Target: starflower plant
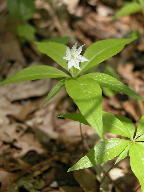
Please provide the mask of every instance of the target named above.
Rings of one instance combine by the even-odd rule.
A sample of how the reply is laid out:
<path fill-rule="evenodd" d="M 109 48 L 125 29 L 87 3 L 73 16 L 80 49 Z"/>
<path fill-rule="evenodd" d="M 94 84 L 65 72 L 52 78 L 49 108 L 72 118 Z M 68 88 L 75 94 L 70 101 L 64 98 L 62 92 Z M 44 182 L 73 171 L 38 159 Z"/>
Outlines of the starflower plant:
<path fill-rule="evenodd" d="M 143 12 L 144 10 L 144 0 L 133 0 L 130 2 L 124 2 L 124 3 L 123 7 L 119 10 L 117 12 L 114 17 L 115 18 L 123 17 L 124 16 L 134 14 L 139 12 Z"/>
<path fill-rule="evenodd" d="M 30 80 L 35 80 L 39 79 L 50 78 L 59 79 L 58 83 L 52 89 L 48 94 L 46 101 L 48 101 L 54 96 L 63 88 L 65 87 L 68 94 L 73 100 L 78 107 L 82 114 L 88 122 L 96 131 L 99 136 L 103 137 L 102 107 L 102 88 L 105 87 L 115 91 L 123 93 L 133 97 L 137 99 L 144 100 L 124 84 L 115 78 L 107 74 L 103 73 L 96 72 L 92 73 L 87 72 L 97 67 L 100 63 L 113 56 L 120 52 L 125 46 L 133 41 L 137 38 L 135 32 L 131 37 L 123 39 L 109 39 L 98 41 L 90 45 L 86 50 L 82 57 L 82 50 L 83 46 L 77 47 L 76 43 L 71 49 L 65 45 L 60 43 L 52 42 L 37 42 L 36 44 L 39 51 L 49 56 L 58 64 L 65 70 L 63 71 L 51 66 L 45 65 L 31 66 L 24 69 L 18 72 L 0 83 L 1 85 L 18 82 Z"/>
<path fill-rule="evenodd" d="M 85 50 L 84 54 L 82 54 L 82 50 L 83 46 L 78 47 L 76 43 L 71 49 L 64 44 L 53 42 L 37 42 L 36 44 L 38 49 L 41 53 L 45 54 L 55 61 L 60 67 L 60 69 L 46 65 L 30 66 L 18 72 L 0 83 L 0 85 L 25 81 L 49 78 L 53 78 L 59 80 L 49 93 L 45 100 L 47 102 L 59 92 L 62 88 L 66 88 L 67 92 L 79 109 L 80 113 L 79 115 L 72 114 L 75 119 L 91 126 L 97 133 L 102 140 L 85 156 L 75 165 L 68 171 L 70 171 L 88 167 L 99 164 L 118 156 L 117 162 L 130 154 L 131 160 L 131 165 L 132 169 L 140 181 L 143 189 L 144 187 L 143 179 L 144 175 L 136 168 L 136 164 L 139 160 L 142 171 L 144 168 L 143 160 L 144 156 L 143 149 L 143 139 L 144 131 L 139 131 L 135 137 L 133 124 L 127 118 L 115 116 L 114 115 L 103 112 L 102 107 L 102 88 L 107 88 L 133 97 L 136 99 L 144 100 L 144 98 L 139 96 L 127 86 L 114 77 L 104 73 L 96 72 L 88 72 L 97 67 L 99 64 L 117 54 L 128 44 L 137 39 L 135 32 L 131 37 L 120 39 L 109 39 L 98 41 L 92 44 Z M 115 138 L 105 141 L 104 136 L 106 132 L 110 132 L 119 135 L 129 138 L 129 140 Z M 138 155 L 134 155 L 137 151 Z M 139 125 L 137 130 L 140 130 Z M 138 152 L 138 147 L 140 152 Z"/>

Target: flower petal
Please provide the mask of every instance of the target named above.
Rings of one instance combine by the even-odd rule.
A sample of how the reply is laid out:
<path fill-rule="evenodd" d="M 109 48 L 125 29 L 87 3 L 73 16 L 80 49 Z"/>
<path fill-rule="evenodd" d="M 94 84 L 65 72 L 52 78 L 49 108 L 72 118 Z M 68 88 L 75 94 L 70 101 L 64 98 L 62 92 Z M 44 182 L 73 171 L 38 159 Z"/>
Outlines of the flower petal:
<path fill-rule="evenodd" d="M 68 69 L 70 69 L 75 66 L 75 61 L 76 60 L 72 59 L 68 61 Z"/>
<path fill-rule="evenodd" d="M 80 62 L 84 62 L 88 61 L 88 59 L 81 55 L 80 55 L 77 57 Z"/>
<path fill-rule="evenodd" d="M 79 61 L 80 60 L 75 60 L 75 66 L 74 67 L 80 70 Z"/>
<path fill-rule="evenodd" d="M 82 49 L 84 45 L 80 46 L 77 50 L 77 55 L 80 55 L 82 51 Z"/>
<path fill-rule="evenodd" d="M 74 67 L 80 70 L 79 61 L 80 60 L 72 59 L 69 61 L 68 62 L 68 69 L 72 69 L 70 68 Z"/>
<path fill-rule="evenodd" d="M 81 70 L 80 66 L 78 65 L 76 65 L 75 68 L 79 70 Z"/>
<path fill-rule="evenodd" d="M 77 43 L 76 43 L 72 46 L 71 53 L 75 56 L 77 52 Z"/>
<path fill-rule="evenodd" d="M 67 47 L 66 52 L 66 56 L 63 57 L 63 59 L 68 60 L 72 59 L 71 58 L 71 51 L 69 47 Z"/>

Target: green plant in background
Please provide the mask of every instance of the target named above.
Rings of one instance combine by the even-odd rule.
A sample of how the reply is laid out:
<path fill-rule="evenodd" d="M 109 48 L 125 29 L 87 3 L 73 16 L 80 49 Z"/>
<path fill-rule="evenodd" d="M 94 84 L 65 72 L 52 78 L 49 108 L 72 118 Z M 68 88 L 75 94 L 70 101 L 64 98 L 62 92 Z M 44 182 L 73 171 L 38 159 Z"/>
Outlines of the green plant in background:
<path fill-rule="evenodd" d="M 16 33 L 20 38 L 23 42 L 27 41 L 31 42 L 36 41 L 36 35 L 37 31 L 36 27 L 29 23 L 29 20 L 31 20 L 35 11 L 35 0 L 8 0 L 7 3 L 7 7 L 11 15 L 17 22 L 16 29 Z M 54 37 L 43 41 L 50 41 L 59 42 L 65 44 L 67 44 L 70 39 L 69 37 L 65 36 L 63 37 Z"/>
<path fill-rule="evenodd" d="M 59 79 L 58 83 L 52 88 L 45 100 L 48 102 L 51 98 L 55 96 L 61 89 L 65 87 L 68 94 L 73 100 L 78 107 L 82 115 L 79 115 L 77 120 L 80 121 L 79 117 L 92 127 L 95 130 L 102 140 L 90 153 L 90 155 L 86 156 L 77 164 L 69 170 L 74 170 L 87 167 L 98 164 L 104 162 L 121 154 L 120 158 L 125 157 L 129 148 L 132 155 L 134 149 L 138 144 L 141 146 L 142 144 L 140 143 L 134 145 L 136 138 L 132 135 L 134 135 L 134 127 L 130 121 L 126 118 L 121 116 L 117 117 L 111 114 L 106 113 L 102 111 L 102 88 L 106 87 L 117 92 L 123 93 L 133 97 L 137 99 L 144 100 L 144 99 L 139 96 L 132 90 L 125 85 L 116 78 L 104 73 L 96 72 L 90 73 L 89 71 L 95 68 L 102 62 L 106 60 L 120 52 L 125 46 L 133 41 L 137 38 L 135 32 L 131 37 L 123 39 L 110 39 L 98 41 L 92 44 L 88 47 L 83 55 L 81 54 L 83 46 L 77 47 L 76 43 L 71 49 L 65 45 L 60 43 L 52 42 L 36 42 L 37 47 L 40 52 L 45 54 L 54 60 L 64 71 L 58 69 L 54 67 L 45 65 L 31 66 L 20 71 L 0 83 L 2 85 L 18 82 L 41 79 L 50 78 Z M 104 140 L 104 135 L 106 132 L 110 132 L 130 138 L 130 140 L 118 139 Z M 134 166 L 131 166 L 141 182 L 141 179 L 135 170 Z M 84 165 L 80 162 L 84 160 L 85 161 Z M 137 135 L 138 137 L 141 133 Z M 103 152 L 101 155 L 101 150 Z M 106 123 L 110 123 L 109 125 Z"/>
<path fill-rule="evenodd" d="M 19 37 L 23 39 L 21 40 L 28 41 L 34 41 L 35 39 L 36 28 L 32 26 L 32 25 L 28 23 L 28 20 L 32 19 L 33 15 L 35 11 L 35 0 L 8 0 L 7 2 L 7 6 L 10 13 L 14 18 L 15 20 L 19 21 L 18 25 L 15 27 L 17 28 L 16 31 Z"/>
<path fill-rule="evenodd" d="M 133 0 L 132 2 L 128 2 L 124 4 L 124 5 L 116 14 L 114 18 L 118 18 L 124 16 L 136 13 L 142 11 L 144 11 L 144 0 Z"/>
<path fill-rule="evenodd" d="M 18 25 L 17 28 L 17 33 L 19 37 L 25 41 L 35 41 L 36 40 L 35 35 L 37 31 L 36 28 L 31 25 L 27 23 L 26 24 Z"/>
<path fill-rule="evenodd" d="M 35 0 L 8 0 L 8 9 L 10 12 L 15 18 L 16 19 L 26 21 L 32 18 L 33 15 L 35 11 Z"/>

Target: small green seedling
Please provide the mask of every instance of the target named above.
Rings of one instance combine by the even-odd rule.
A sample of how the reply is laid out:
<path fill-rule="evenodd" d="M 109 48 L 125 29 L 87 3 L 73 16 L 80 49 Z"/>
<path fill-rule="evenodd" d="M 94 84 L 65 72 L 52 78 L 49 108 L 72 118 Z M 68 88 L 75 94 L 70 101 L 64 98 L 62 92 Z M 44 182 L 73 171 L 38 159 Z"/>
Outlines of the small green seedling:
<path fill-rule="evenodd" d="M 99 141 L 90 151 L 68 170 L 69 171 L 73 171 L 81 169 L 87 168 L 101 164 L 106 162 L 116 157 L 117 157 L 115 164 L 119 163 L 122 160 L 129 156 L 130 158 L 130 162 L 131 168 L 134 173 L 138 179 L 141 185 L 142 192 L 144 192 L 144 116 L 140 119 L 138 123 L 137 130 L 135 130 L 135 126 L 133 124 L 130 119 L 127 118 L 120 115 L 114 115 L 109 113 L 103 112 L 103 127 L 104 133 L 110 133 L 125 137 L 127 139 L 112 138 Z M 79 113 L 75 113 L 73 114 L 67 114 L 61 115 L 58 117 L 66 118 L 77 121 L 84 124 L 89 125 L 89 124 L 83 116 Z"/>
<path fill-rule="evenodd" d="M 125 3 L 123 7 L 118 11 L 114 17 L 115 18 L 117 18 L 128 15 L 133 14 L 135 13 L 144 11 L 144 0 L 132 0 L 134 1 Z"/>

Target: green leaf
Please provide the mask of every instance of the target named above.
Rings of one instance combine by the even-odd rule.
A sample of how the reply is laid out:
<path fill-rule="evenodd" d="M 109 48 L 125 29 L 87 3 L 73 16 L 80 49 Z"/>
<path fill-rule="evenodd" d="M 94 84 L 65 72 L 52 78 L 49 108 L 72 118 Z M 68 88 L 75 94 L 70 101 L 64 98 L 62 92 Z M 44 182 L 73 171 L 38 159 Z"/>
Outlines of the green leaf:
<path fill-rule="evenodd" d="M 133 143 L 133 144 L 130 149 L 130 162 L 131 168 L 134 173 L 138 179 L 141 185 L 142 192 L 144 192 L 144 144 L 142 143 Z"/>
<path fill-rule="evenodd" d="M 90 73 L 83 76 L 81 77 L 85 78 L 85 77 L 87 78 L 91 78 L 97 81 L 97 83 L 99 83 L 101 87 L 111 88 L 110 89 L 112 90 L 123 93 L 123 94 L 127 94 L 129 96 L 133 97 L 137 99 L 142 100 L 144 101 L 144 98 L 143 98 L 139 96 L 132 90 L 127 86 L 115 78 L 107 74 L 96 72 L 98 73 Z"/>
<path fill-rule="evenodd" d="M 122 116 L 118 115 L 114 115 L 110 113 L 106 112 L 102 112 L 103 125 L 103 129 L 104 133 L 110 133 L 122 136 L 127 137 L 132 139 L 134 134 L 135 129 L 131 121 L 128 119 Z M 82 115 L 83 114 L 77 113 L 74 113 L 70 114 L 65 114 L 58 116 L 62 118 L 67 118 L 72 120 L 77 121 L 86 125 L 90 125 L 89 124 Z"/>
<path fill-rule="evenodd" d="M 114 68 L 108 65 L 104 68 L 104 73 L 109 75 L 117 79 L 118 80 L 120 80 L 120 76 L 119 76 Z"/>
<path fill-rule="evenodd" d="M 10 12 L 16 19 L 21 20 L 26 20 L 31 19 L 35 10 L 35 5 L 34 0 L 8 0 L 7 6 L 8 4 L 8 9 Z"/>
<path fill-rule="evenodd" d="M 142 8 L 140 4 L 135 2 L 130 2 L 132 3 L 128 3 L 126 4 L 116 13 L 115 18 L 117 18 L 128 15 L 136 13 L 142 10 Z"/>
<path fill-rule="evenodd" d="M 118 135 L 119 135 L 130 138 L 132 139 L 134 134 L 135 128 L 133 124 L 130 119 L 127 118 L 121 115 L 112 115 L 114 114 L 104 112 L 103 115 L 103 126 L 104 124 L 103 128 L 106 134 L 107 132 L 112 133 Z"/>
<path fill-rule="evenodd" d="M 131 143 L 129 144 L 128 145 L 121 153 L 118 157 L 115 163 L 116 165 L 118 163 L 127 157 L 128 157 L 129 153 L 129 148 L 130 150 Z"/>
<path fill-rule="evenodd" d="M 136 137 L 136 139 L 134 140 L 141 142 L 139 141 L 143 142 L 144 140 L 144 133 L 143 135 Z"/>
<path fill-rule="evenodd" d="M 108 88 L 103 87 L 102 90 L 103 94 L 108 97 L 110 98 L 114 97 L 116 93 L 110 89 Z"/>
<path fill-rule="evenodd" d="M 120 80 L 120 78 L 118 74 L 116 73 L 115 69 L 110 66 L 105 66 L 104 73 L 105 73 L 119 80 Z M 108 88 L 104 87 L 102 89 L 104 95 L 110 98 L 114 97 L 116 94 L 116 92 Z"/>
<path fill-rule="evenodd" d="M 53 37 L 45 40 L 42 42 L 55 42 L 59 43 L 66 44 L 70 41 L 70 37 L 66 36 L 62 36 L 64 37 Z"/>
<path fill-rule="evenodd" d="M 135 127 L 133 122 L 128 118 L 124 116 L 120 115 L 115 115 L 117 119 L 119 119 L 125 128 L 127 133 L 128 136 L 129 134 L 129 137 L 127 137 L 133 139 L 135 131 Z"/>
<path fill-rule="evenodd" d="M 142 9 L 144 9 L 144 0 L 138 0 L 138 2 L 139 2 Z"/>
<path fill-rule="evenodd" d="M 49 78 L 59 78 L 68 77 L 68 75 L 61 71 L 53 67 L 44 65 L 41 65 L 37 66 L 31 66 L 24 69 L 18 72 L 10 77 L 9 77 L 5 80 L 1 82 L 0 81 L 0 85 L 2 85 L 12 83 L 26 81 L 31 80 L 35 80 Z"/>
<path fill-rule="evenodd" d="M 36 28 L 29 24 L 24 24 L 22 25 L 18 25 L 17 32 L 17 34 L 25 40 L 30 41 L 34 41 L 35 39 Z"/>
<path fill-rule="evenodd" d="M 56 62 L 65 69 L 67 70 L 68 68 L 66 60 L 63 59 L 63 58 L 66 54 L 66 52 L 67 46 L 63 44 L 54 42 L 37 42 L 36 44 L 38 49 L 41 53 L 45 54 L 55 61 Z"/>
<path fill-rule="evenodd" d="M 55 96 L 64 86 L 64 80 L 62 80 L 58 82 L 51 90 L 48 94 L 48 96 L 44 99 L 44 103 L 48 102 L 51 98 Z"/>
<path fill-rule="evenodd" d="M 60 118 L 65 118 L 70 119 L 76 121 L 77 121 L 86 125 L 90 125 L 89 124 L 82 115 L 81 113 L 71 113 L 69 114 L 62 114 L 57 116 Z"/>
<path fill-rule="evenodd" d="M 79 78 L 75 79 L 67 80 L 65 82 L 67 92 L 69 95 L 74 101 L 78 107 L 80 111 L 85 118 L 88 122 L 97 132 L 99 136 L 101 136 L 103 135 L 102 124 L 102 91 L 100 87 L 95 80 L 93 80 L 88 78 L 82 79 L 83 78 Z"/>
<path fill-rule="evenodd" d="M 132 37 L 124 39 L 109 39 L 98 41 L 95 43 L 94 43 L 88 47 L 84 54 L 84 58 L 85 57 L 90 60 L 81 64 L 81 69 L 78 73 L 78 74 L 89 71 L 91 69 L 92 69 L 102 62 L 110 58 L 118 53 L 128 44 L 136 39 L 136 34 L 133 34 Z"/>
<path fill-rule="evenodd" d="M 113 138 L 111 139 L 99 142 L 94 148 L 90 150 L 90 152 L 79 160 L 76 164 L 71 167 L 68 171 L 72 171 L 82 169 L 87 168 L 98 165 L 114 158 L 117 156 L 128 146 L 129 142 L 129 141 L 121 139 L 115 138 Z"/>
<path fill-rule="evenodd" d="M 140 120 L 139 119 L 137 128 L 136 137 L 139 136 L 143 135 L 144 133 L 144 116 L 142 116 Z"/>

